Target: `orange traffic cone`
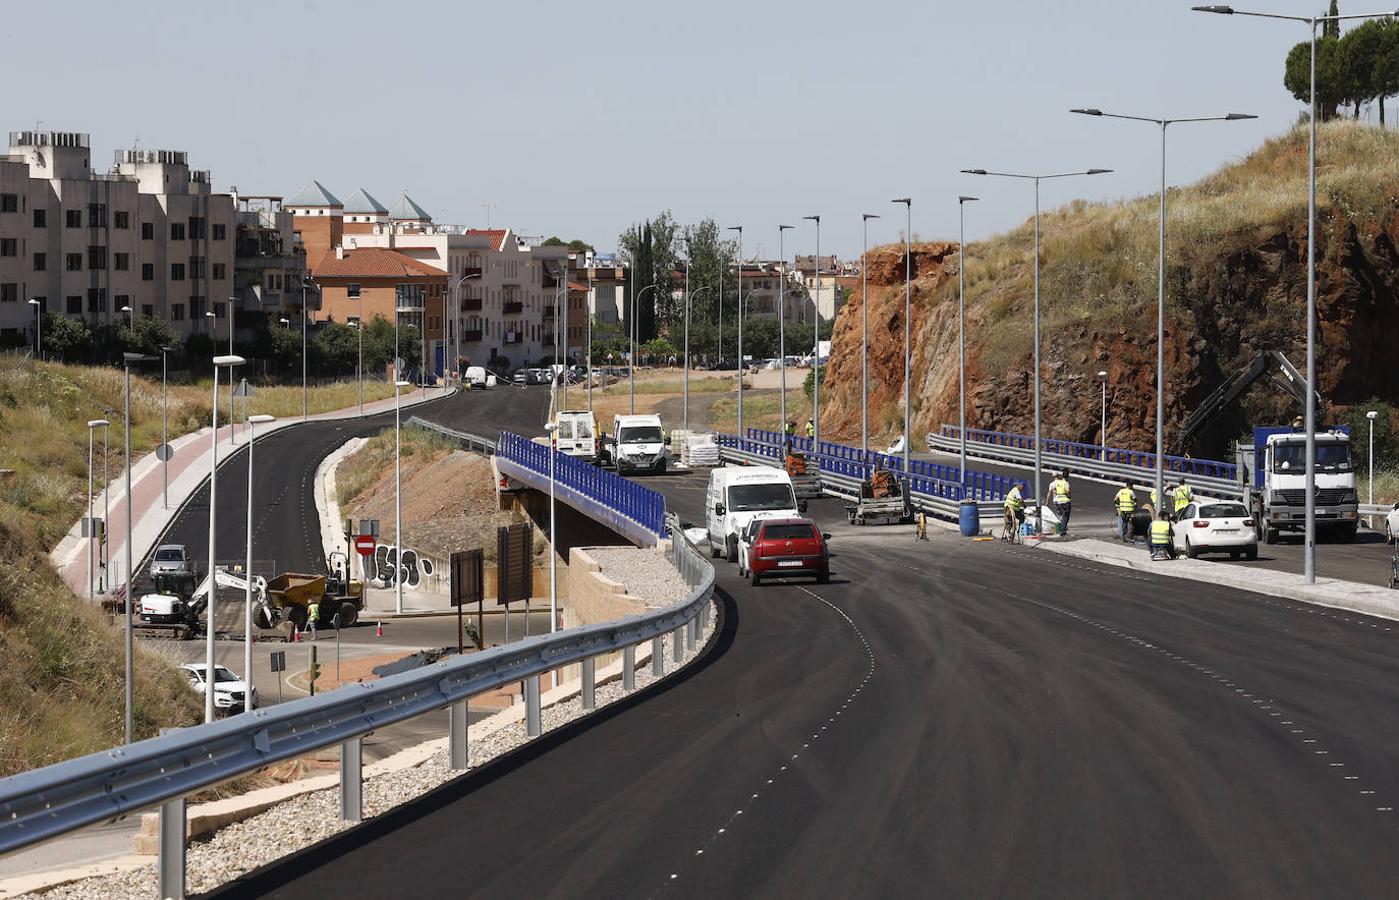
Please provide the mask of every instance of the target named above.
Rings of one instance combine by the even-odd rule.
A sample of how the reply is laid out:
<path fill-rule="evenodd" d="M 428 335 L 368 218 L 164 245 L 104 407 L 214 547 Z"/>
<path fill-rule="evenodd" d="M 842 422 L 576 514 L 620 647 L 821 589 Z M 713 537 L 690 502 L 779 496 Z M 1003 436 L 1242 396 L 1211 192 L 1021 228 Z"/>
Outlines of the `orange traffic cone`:
<path fill-rule="evenodd" d="M 378 621 L 376 629 L 376 637 L 383 637 L 382 621 Z"/>
<path fill-rule="evenodd" d="M 300 630 L 294 627 L 293 632 L 293 642 L 301 642 L 301 634 Z"/>

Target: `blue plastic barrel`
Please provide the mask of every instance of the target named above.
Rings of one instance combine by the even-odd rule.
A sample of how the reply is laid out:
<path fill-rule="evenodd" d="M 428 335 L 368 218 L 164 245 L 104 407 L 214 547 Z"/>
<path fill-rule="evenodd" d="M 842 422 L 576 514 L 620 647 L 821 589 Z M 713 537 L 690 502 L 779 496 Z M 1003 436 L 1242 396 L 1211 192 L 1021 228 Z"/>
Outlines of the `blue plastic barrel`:
<path fill-rule="evenodd" d="M 965 537 L 975 537 L 979 532 L 979 509 L 977 503 L 972 500 L 964 500 L 960 502 L 959 514 L 960 534 Z"/>

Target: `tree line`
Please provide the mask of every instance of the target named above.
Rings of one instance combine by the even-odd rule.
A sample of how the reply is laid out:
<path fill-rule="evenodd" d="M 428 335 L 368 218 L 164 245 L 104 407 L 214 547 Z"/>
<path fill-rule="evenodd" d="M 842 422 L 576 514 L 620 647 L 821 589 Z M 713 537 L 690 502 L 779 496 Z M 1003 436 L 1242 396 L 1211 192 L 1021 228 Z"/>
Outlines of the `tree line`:
<path fill-rule="evenodd" d="M 1392 19 L 1367 21 L 1341 35 L 1339 22 L 1325 22 L 1316 47 L 1317 117 L 1322 121 L 1337 118 L 1341 107 L 1352 107 L 1358 120 L 1363 103 L 1377 102 L 1380 125 L 1385 124 L 1385 98 L 1399 94 L 1399 21 Z M 1309 103 L 1311 86 L 1311 41 L 1305 41 L 1293 47 L 1286 58 L 1283 85 L 1302 103 Z M 1332 0 L 1329 15 L 1338 15 L 1338 2 Z"/>

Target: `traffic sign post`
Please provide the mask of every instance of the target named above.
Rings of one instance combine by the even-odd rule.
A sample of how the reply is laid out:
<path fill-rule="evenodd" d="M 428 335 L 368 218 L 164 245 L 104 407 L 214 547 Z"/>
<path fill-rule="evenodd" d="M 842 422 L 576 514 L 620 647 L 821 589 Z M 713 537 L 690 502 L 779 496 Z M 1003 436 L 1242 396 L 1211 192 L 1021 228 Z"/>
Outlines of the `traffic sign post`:
<path fill-rule="evenodd" d="M 374 554 L 376 546 L 376 541 L 374 535 L 362 534 L 355 537 L 355 549 L 361 556 L 368 557 Z"/>
<path fill-rule="evenodd" d="M 278 674 L 277 682 L 279 699 L 279 704 L 283 702 L 282 685 L 282 679 L 279 675 L 286 669 L 285 651 L 275 651 L 271 653 L 270 662 L 270 671 L 275 674 Z"/>

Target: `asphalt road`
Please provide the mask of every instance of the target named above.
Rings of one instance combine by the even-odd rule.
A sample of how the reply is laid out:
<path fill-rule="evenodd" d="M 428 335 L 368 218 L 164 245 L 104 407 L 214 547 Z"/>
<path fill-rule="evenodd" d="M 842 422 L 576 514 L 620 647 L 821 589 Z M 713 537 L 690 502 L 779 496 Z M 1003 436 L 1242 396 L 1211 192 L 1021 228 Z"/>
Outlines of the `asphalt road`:
<path fill-rule="evenodd" d="M 1399 669 L 1391 623 L 1227 589 L 1087 564 L 1000 542 L 968 543 L 942 530 L 918 544 L 907 528 L 852 528 L 834 501 L 821 500 L 810 511 L 833 537 L 835 583 L 750 586 L 720 562 L 720 635 L 701 661 L 639 698 L 604 711 L 449 784 L 429 797 L 251 875 L 220 896 L 433 895 L 576 897 L 725 896 L 1241 896 L 1392 896 L 1399 869 L 1399 778 L 1392 751 L 1399 738 Z M 699 520 L 703 475 L 650 479 L 685 518 Z"/>

